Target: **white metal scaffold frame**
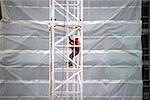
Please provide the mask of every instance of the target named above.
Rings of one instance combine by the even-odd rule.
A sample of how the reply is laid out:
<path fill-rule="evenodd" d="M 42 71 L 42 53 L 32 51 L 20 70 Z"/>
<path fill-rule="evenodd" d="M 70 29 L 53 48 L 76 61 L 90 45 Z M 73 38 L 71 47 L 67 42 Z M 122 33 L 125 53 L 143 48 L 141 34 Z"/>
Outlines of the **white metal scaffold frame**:
<path fill-rule="evenodd" d="M 49 58 L 49 100 L 83 100 L 83 0 L 49 0 L 49 51 L 50 49 Z M 72 60 L 69 56 L 69 48 L 71 47 L 75 48 L 78 47 L 81 49 L 78 55 L 76 58 L 74 53 L 74 57 Z M 63 27 L 66 31 L 64 35 L 58 39 L 55 38 L 57 38 L 56 29 L 58 27 Z M 75 45 L 75 41 L 73 45 L 70 45 L 69 42 L 68 37 L 69 37 L 72 36 L 74 41 L 76 37 L 77 38 L 79 39 L 80 45 Z M 58 80 L 56 78 L 57 73 L 62 73 L 63 77 L 66 77 L 65 78 L 61 80 L 60 79 L 61 83 L 57 83 Z M 58 57 L 62 59 L 63 63 L 63 64 L 58 66 L 56 63 L 57 63 L 57 61 Z M 65 20 L 57 19 L 56 18 L 56 13 L 61 15 L 64 19 Z M 69 66 L 68 62 L 72 61 L 73 66 Z M 66 41 L 66 43 L 63 42 Z M 58 55 L 60 56 L 55 56 Z"/>

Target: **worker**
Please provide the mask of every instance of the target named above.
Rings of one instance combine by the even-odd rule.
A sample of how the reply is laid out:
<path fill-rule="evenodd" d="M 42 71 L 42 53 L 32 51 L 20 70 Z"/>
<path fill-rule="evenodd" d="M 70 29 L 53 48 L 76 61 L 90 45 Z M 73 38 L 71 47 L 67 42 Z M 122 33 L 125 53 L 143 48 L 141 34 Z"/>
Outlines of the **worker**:
<path fill-rule="evenodd" d="M 69 54 L 69 58 L 73 60 L 74 56 L 78 55 L 80 50 L 80 44 L 78 38 L 75 38 L 75 43 L 74 40 L 73 41 L 69 35 L 69 44 L 72 46 L 70 47 L 72 51 L 70 55 Z M 69 62 L 69 66 L 72 66 L 72 62 L 70 60 Z"/>

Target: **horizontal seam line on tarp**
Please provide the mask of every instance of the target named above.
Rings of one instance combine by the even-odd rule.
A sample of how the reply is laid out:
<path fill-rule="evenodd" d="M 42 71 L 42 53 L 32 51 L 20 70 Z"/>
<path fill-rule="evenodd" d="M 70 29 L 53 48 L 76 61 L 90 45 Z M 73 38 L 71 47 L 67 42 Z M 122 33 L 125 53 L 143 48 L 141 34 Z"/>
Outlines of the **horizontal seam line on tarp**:
<path fill-rule="evenodd" d="M 85 80 L 84 79 L 83 84 L 100 84 L 104 83 L 117 84 L 121 84 L 125 83 L 130 84 L 139 84 L 143 83 L 143 82 L 142 78 L 141 80 Z M 0 80 L 0 83 L 15 83 L 13 84 L 19 83 L 17 84 L 22 83 L 29 84 L 38 83 L 43 84 L 41 83 L 45 84 L 48 84 L 50 82 L 47 80 L 31 80 L 33 81 L 20 80 L 16 81 L 18 80 L 15 81 L 11 80 Z M 61 82 L 63 81 L 59 80 L 54 81 L 57 83 L 63 83 Z M 69 82 L 72 83 L 75 81 L 68 81 L 69 84 Z"/>
<path fill-rule="evenodd" d="M 82 96 L 85 98 L 142 98 L 142 96 Z M 44 98 L 48 98 L 50 96 L 22 96 L 18 95 L 20 96 L 1 96 L 1 98 L 29 98 L 38 97 L 41 98 L 39 97 Z"/>

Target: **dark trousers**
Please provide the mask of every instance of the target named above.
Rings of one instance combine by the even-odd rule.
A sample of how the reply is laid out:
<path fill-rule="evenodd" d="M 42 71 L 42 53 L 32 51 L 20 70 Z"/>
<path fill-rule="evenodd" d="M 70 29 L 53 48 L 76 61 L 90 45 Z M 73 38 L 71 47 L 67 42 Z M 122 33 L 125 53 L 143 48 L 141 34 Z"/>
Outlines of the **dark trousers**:
<path fill-rule="evenodd" d="M 69 56 L 69 58 L 73 60 L 74 56 L 77 56 L 75 55 L 79 54 L 79 52 L 80 48 L 75 47 L 75 51 L 73 48 L 72 51 L 72 52 Z M 72 66 L 72 62 L 70 60 L 69 62 L 69 66 Z"/>

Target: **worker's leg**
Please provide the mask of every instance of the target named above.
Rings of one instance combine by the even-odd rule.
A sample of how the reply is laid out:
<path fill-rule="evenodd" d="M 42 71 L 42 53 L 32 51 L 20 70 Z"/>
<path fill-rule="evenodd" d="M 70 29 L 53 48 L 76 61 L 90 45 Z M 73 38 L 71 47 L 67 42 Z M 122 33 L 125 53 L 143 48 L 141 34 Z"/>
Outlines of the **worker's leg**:
<path fill-rule="evenodd" d="M 69 58 L 73 60 L 74 54 L 73 50 L 72 52 L 69 56 Z M 72 66 L 72 62 L 70 60 L 69 62 L 69 66 Z"/>
<path fill-rule="evenodd" d="M 70 59 L 73 59 L 74 55 L 74 54 L 73 50 L 72 52 L 69 56 Z"/>
<path fill-rule="evenodd" d="M 79 54 L 79 52 L 80 48 L 75 48 L 75 56 Z"/>
<path fill-rule="evenodd" d="M 75 55 L 75 56 L 79 54 L 79 52 L 80 48 L 75 48 L 75 53 L 74 55 L 74 51 L 72 51 L 72 52 L 69 56 L 69 58 L 73 60 L 74 56 Z M 72 66 L 72 62 L 70 60 L 69 62 L 69 66 Z"/>

